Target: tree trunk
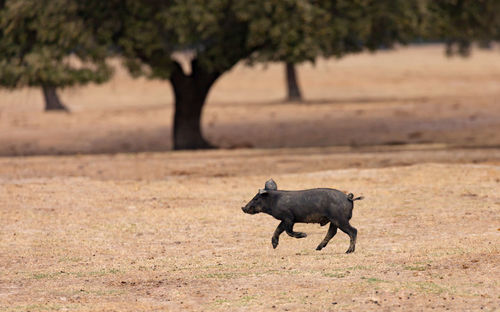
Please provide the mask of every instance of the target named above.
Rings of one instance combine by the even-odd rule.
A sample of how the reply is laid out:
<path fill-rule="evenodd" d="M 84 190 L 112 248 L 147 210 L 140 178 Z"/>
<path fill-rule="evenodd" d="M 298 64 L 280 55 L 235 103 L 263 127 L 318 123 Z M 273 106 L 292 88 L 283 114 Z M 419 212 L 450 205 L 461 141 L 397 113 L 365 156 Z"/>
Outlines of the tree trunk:
<path fill-rule="evenodd" d="M 296 72 L 294 64 L 289 62 L 286 62 L 286 73 L 287 91 L 288 95 L 287 100 L 290 101 L 294 101 L 298 102 L 302 101 L 302 97 L 299 85 L 298 85 Z"/>
<path fill-rule="evenodd" d="M 211 87 L 220 74 L 207 72 L 200 68 L 196 60 L 193 60 L 191 66 L 193 72 L 189 75 L 185 75 L 180 65 L 176 62 L 170 79 L 173 89 L 175 97 L 175 106 L 173 136 L 173 146 L 174 150 L 192 149 L 202 149 L 215 148 L 211 144 L 204 139 L 201 130 L 201 121 L 202 111 L 206 98 Z"/>
<path fill-rule="evenodd" d="M 45 102 L 45 111 L 57 110 L 60 111 L 68 111 L 68 109 L 63 105 L 58 96 L 56 90 L 56 88 L 51 86 L 43 86 L 42 88 L 44 96 Z"/>

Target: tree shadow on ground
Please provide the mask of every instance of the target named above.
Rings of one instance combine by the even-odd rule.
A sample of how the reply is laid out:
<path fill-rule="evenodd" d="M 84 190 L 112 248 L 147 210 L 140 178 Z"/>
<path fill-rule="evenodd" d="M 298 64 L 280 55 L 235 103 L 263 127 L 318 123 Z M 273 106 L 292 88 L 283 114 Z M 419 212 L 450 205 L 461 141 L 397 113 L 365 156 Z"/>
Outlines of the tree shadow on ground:
<path fill-rule="evenodd" d="M 222 148 L 288 148 L 342 146 L 361 147 L 365 146 L 443 143 L 458 146 L 491 147 L 500 146 L 500 112 L 494 101 L 478 102 L 474 100 L 474 105 L 459 104 L 456 99 L 440 99 L 379 97 L 374 98 L 307 100 L 305 104 L 321 105 L 320 109 L 308 109 L 294 104 L 287 111 L 285 102 L 278 101 L 254 104 L 235 104 L 230 108 L 223 103 L 209 104 L 209 117 L 205 117 L 202 127 L 206 138 L 213 144 Z M 96 154 L 158 152 L 172 151 L 171 107 L 157 107 L 153 109 L 124 109 L 116 111 L 81 112 L 68 115 L 25 114 L 3 124 L 0 134 L 0 156 Z M 396 105 L 378 106 L 383 103 L 396 103 Z M 403 103 L 415 103 L 415 105 L 397 105 Z M 8 120 L 9 116 L 4 115 L 3 121 Z M 356 109 L 351 108 L 357 103 Z"/>
<path fill-rule="evenodd" d="M 345 98 L 328 98 L 308 99 L 304 99 L 301 101 L 289 101 L 285 99 L 277 100 L 265 101 L 247 102 L 243 105 L 252 106 L 261 106 L 284 105 L 290 104 L 311 105 L 331 105 L 354 104 L 376 104 L 399 103 L 424 102 L 430 99 L 426 97 L 347 97 Z M 228 106 L 232 106 L 236 105 L 232 102 L 221 102 L 213 105 L 224 107 Z"/>

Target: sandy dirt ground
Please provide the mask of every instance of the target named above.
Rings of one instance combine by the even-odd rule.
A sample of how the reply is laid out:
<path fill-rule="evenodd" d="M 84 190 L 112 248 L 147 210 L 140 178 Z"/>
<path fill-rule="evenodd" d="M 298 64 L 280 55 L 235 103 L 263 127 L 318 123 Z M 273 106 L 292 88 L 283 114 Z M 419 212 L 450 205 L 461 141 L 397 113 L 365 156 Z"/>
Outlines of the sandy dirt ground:
<path fill-rule="evenodd" d="M 133 81 L 121 72 L 110 84 L 63 91 L 63 98 L 74 113 L 41 113 L 41 99 L 35 89 L 0 93 L 0 192 L 0 311 L 448 311 L 499 311 L 500 305 L 500 56 L 497 52 L 477 51 L 471 59 L 444 59 L 441 47 L 417 47 L 372 55 L 365 54 L 299 67 L 307 104 L 283 103 L 282 66 L 270 65 L 265 69 L 240 66 L 222 78 L 211 93 L 203 123 L 207 138 L 224 147 L 258 147 L 186 152 L 169 152 L 171 101 L 168 83 L 142 80 Z M 267 215 L 245 215 L 240 208 L 273 176 L 279 188 L 293 190 L 327 186 L 366 197 L 356 202 L 351 224 L 359 230 L 355 254 L 345 254 L 350 239 L 340 231 L 323 251 L 314 250 L 328 229 L 315 224 L 297 224 L 294 229 L 308 233 L 306 238 L 296 239 L 283 234 L 277 249 L 272 249 L 271 238 L 278 221 Z"/>

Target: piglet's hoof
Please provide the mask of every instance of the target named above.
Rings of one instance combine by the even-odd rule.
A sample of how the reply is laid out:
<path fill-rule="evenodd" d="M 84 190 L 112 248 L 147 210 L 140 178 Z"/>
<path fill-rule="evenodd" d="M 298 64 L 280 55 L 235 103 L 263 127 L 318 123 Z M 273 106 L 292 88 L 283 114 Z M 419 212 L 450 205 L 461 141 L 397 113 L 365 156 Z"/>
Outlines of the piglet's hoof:
<path fill-rule="evenodd" d="M 318 246 L 317 246 L 316 250 L 318 251 L 322 250 L 323 247 L 320 245 Z"/>
<path fill-rule="evenodd" d="M 346 254 L 353 253 L 354 252 L 354 248 L 351 249 L 350 247 L 346 252 Z"/>
<path fill-rule="evenodd" d="M 278 245 L 278 240 L 273 238 L 272 241 L 273 250 L 274 249 L 276 249 Z"/>

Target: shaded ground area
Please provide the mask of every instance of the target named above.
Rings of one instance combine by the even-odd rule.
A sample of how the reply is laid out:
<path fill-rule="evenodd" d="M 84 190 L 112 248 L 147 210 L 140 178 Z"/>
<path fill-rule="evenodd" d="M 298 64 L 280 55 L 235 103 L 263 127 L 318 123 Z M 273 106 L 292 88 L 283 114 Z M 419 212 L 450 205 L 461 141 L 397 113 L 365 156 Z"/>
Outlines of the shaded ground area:
<path fill-rule="evenodd" d="M 500 215 L 500 170 L 498 164 L 416 164 L 403 167 L 336 169 L 329 157 L 342 161 L 355 158 L 360 167 L 369 166 L 372 158 L 425 160 L 427 152 L 387 152 L 362 156 L 347 151 L 330 156 L 319 149 L 312 153 L 283 151 L 281 156 L 269 155 L 268 151 L 227 151 L 105 156 L 59 157 L 33 157 L 25 160 L 6 158 L 1 162 L 0 197 L 0 310 L 23 311 L 69 310 L 73 311 L 128 310 L 273 310 L 280 311 L 421 310 L 495 310 L 499 307 Z M 297 189 L 328 186 L 366 196 L 366 200 L 356 203 L 352 224 L 359 229 L 357 248 L 355 254 L 345 255 L 349 237 L 340 231 L 321 253 L 313 250 L 326 234 L 326 226 L 298 224 L 295 229 L 309 233 L 308 238 L 296 239 L 283 235 L 278 249 L 272 250 L 270 238 L 278 222 L 267 215 L 244 215 L 240 209 L 271 174 L 281 189 Z M 269 171 L 253 171 L 246 166 L 253 161 L 264 164 Z M 442 151 L 434 154 L 468 157 L 468 151 Z M 175 163 L 175 173 L 159 163 Z M 199 166 L 207 168 L 208 174 L 202 172 Z M 290 162 L 285 166 L 271 166 Z"/>
<path fill-rule="evenodd" d="M 285 97 L 283 67 L 279 64 L 251 68 L 240 65 L 220 79 L 211 92 L 203 119 L 203 128 L 208 140 L 224 148 L 244 147 L 274 148 L 278 147 L 355 146 L 430 143 L 443 143 L 464 146 L 500 146 L 500 57 L 498 51 L 475 51 L 470 59 L 443 57 L 443 46 L 423 46 L 379 53 L 350 56 L 339 61 L 318 61 L 315 67 L 304 65 L 298 69 L 306 99 L 304 104 L 280 102 Z M 171 149 L 171 91 L 168 82 L 133 80 L 119 68 L 116 77 L 109 84 L 62 91 L 62 98 L 74 113 L 43 113 L 40 91 L 26 88 L 12 93 L 0 92 L 0 155 L 23 155 L 163 151 Z"/>
<path fill-rule="evenodd" d="M 500 148 L 461 148 L 439 144 L 429 145 L 417 145 L 364 147 L 353 148 L 349 147 L 274 149 L 255 149 L 221 150 L 190 152 L 148 153 L 103 155 L 51 156 L 25 157 L 21 158 L 9 157 L 0 158 L 0 179 L 8 180 L 15 179 L 63 177 L 79 177 L 84 176 L 89 178 L 115 181 L 120 180 L 161 180 L 176 176 L 185 178 L 198 177 L 214 178 L 223 177 L 243 177 L 257 175 L 296 173 L 304 173 L 312 171 L 351 168 L 371 168 L 405 166 L 422 163 L 466 163 L 500 165 Z"/>

